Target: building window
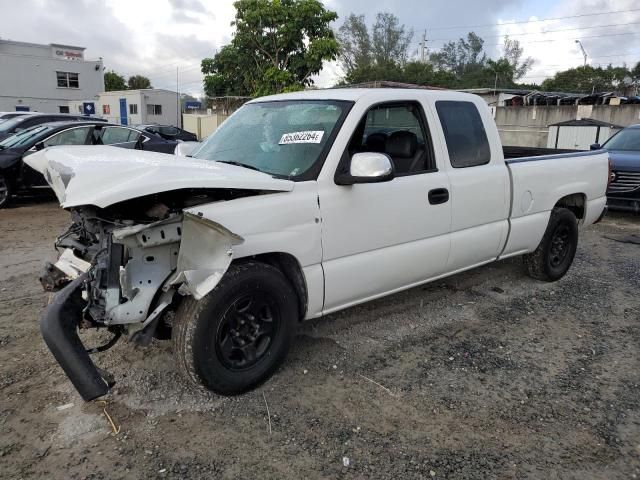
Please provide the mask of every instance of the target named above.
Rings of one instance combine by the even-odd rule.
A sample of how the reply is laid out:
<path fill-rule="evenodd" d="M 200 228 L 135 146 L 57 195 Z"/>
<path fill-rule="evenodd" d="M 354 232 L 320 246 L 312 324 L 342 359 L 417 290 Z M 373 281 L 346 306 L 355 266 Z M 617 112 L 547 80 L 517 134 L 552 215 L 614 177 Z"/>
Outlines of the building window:
<path fill-rule="evenodd" d="M 158 104 L 148 104 L 147 107 L 147 115 L 162 115 L 162 105 Z"/>
<path fill-rule="evenodd" d="M 59 113 L 67 114 L 70 113 L 69 106 L 59 106 Z"/>
<path fill-rule="evenodd" d="M 138 105 L 136 104 L 129 104 L 129 114 L 132 115 L 138 114 Z"/>
<path fill-rule="evenodd" d="M 106 104 L 107 105 L 102 105 L 102 111 L 103 115 L 110 115 L 110 105 Z"/>
<path fill-rule="evenodd" d="M 56 72 L 57 80 L 57 86 L 61 88 L 79 88 L 79 77 L 78 73 L 66 72 L 60 72 Z"/>

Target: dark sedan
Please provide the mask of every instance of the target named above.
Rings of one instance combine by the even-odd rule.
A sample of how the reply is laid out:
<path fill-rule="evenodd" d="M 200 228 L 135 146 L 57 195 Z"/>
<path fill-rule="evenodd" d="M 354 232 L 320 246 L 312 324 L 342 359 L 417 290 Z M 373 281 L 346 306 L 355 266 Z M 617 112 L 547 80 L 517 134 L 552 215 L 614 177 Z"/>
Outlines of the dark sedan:
<path fill-rule="evenodd" d="M 625 210 L 640 213 L 640 125 L 633 125 L 622 130 L 613 136 L 602 146 L 595 144 L 590 147 L 593 149 L 602 148 L 607 150 L 612 164 L 612 170 L 610 182 L 607 192 L 608 205 L 611 210 Z"/>
<path fill-rule="evenodd" d="M 152 151 L 170 154 L 174 152 L 177 142 L 163 139 L 159 136 L 128 127 L 92 121 L 90 122 L 57 122 L 39 125 L 20 132 L 0 141 L 0 208 L 5 207 L 13 195 L 19 195 L 49 188 L 42 175 L 29 167 L 21 160 L 26 156 L 43 148 L 64 145 L 109 145 L 126 148 Z"/>
<path fill-rule="evenodd" d="M 137 125 L 136 128 L 139 128 L 147 132 L 156 134 L 167 140 L 194 141 L 198 141 L 196 135 L 192 133 L 174 126 L 153 124 L 149 124 L 147 125 Z"/>
<path fill-rule="evenodd" d="M 31 113 L 15 116 L 0 123 L 0 140 L 10 137 L 14 134 L 38 125 L 51 122 L 70 121 L 79 121 L 106 122 L 106 120 L 99 118 L 93 118 L 85 116 L 64 114 Z"/>

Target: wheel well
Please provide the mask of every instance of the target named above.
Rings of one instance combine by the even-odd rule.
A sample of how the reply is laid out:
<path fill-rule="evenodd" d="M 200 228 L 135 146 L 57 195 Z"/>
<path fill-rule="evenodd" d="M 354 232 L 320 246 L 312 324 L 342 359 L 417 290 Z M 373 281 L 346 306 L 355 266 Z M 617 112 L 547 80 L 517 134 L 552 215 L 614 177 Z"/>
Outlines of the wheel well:
<path fill-rule="evenodd" d="M 271 252 L 238 259 L 237 261 L 252 259 L 257 260 L 270 265 L 280 270 L 291 284 L 295 291 L 298 299 L 298 307 L 301 320 L 305 318 L 307 312 L 308 300 L 308 293 L 305 278 L 298 260 L 291 254 L 279 252 Z"/>
<path fill-rule="evenodd" d="M 580 193 L 574 193 L 561 198 L 555 205 L 554 208 L 562 207 L 572 211 L 578 220 L 583 220 L 585 216 L 586 198 L 584 194 Z"/>

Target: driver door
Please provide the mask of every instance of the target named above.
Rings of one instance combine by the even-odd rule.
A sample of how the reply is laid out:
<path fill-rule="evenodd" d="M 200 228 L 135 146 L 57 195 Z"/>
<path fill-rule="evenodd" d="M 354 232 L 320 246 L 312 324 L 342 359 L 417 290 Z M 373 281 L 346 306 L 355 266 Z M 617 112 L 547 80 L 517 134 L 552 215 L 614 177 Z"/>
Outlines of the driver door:
<path fill-rule="evenodd" d="M 382 103 L 370 109 L 361 120 L 344 153 L 341 164 L 349 163 L 351 155 L 359 152 L 372 151 L 389 155 L 395 168 L 395 178 L 387 182 L 355 184 L 346 186 L 327 182 L 319 183 L 319 198 L 322 221 L 323 266 L 325 278 L 325 300 L 323 312 L 327 313 L 421 283 L 444 272 L 450 247 L 449 233 L 451 218 L 451 203 L 443 197 L 435 198 L 432 193 L 448 191 L 449 181 L 446 172 L 438 169 L 424 109 L 418 101 Z"/>

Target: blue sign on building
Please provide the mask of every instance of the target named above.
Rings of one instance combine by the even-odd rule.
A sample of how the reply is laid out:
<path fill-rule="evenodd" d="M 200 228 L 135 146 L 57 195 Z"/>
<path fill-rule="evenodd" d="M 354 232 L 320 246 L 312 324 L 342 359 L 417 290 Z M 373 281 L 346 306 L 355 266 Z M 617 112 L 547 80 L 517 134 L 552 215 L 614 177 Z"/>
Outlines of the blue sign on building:
<path fill-rule="evenodd" d="M 185 104 L 185 109 L 188 110 L 200 110 L 202 107 L 202 103 L 198 101 L 186 101 Z"/>
<path fill-rule="evenodd" d="M 83 114 L 88 116 L 96 114 L 95 109 L 95 104 L 92 102 L 83 102 Z"/>

